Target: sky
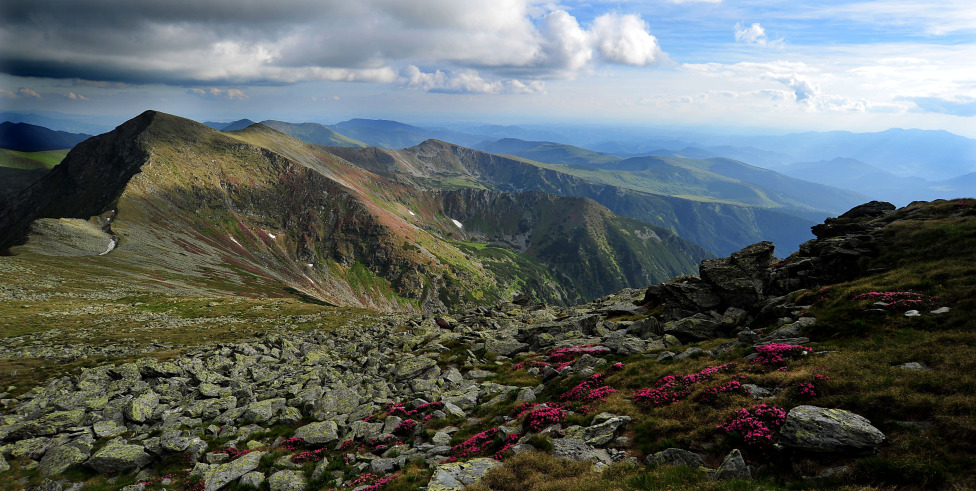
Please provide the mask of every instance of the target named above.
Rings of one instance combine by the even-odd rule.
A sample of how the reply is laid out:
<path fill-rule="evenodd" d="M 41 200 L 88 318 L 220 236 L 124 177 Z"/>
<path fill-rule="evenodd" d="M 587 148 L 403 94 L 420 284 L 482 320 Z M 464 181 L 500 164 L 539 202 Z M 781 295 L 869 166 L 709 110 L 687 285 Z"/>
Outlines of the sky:
<path fill-rule="evenodd" d="M 43 111 L 111 116 L 122 121 L 150 108 L 203 121 L 230 121 L 242 118 L 332 123 L 356 117 L 412 122 L 455 121 L 501 124 L 631 124 L 664 127 L 707 127 L 775 133 L 812 130 L 878 131 L 892 127 L 938 129 L 976 138 L 976 9 L 970 0 L 761 1 L 711 0 L 604 0 L 548 2 L 527 0 L 190 0 L 4 0 L 0 5 L 0 110 Z"/>

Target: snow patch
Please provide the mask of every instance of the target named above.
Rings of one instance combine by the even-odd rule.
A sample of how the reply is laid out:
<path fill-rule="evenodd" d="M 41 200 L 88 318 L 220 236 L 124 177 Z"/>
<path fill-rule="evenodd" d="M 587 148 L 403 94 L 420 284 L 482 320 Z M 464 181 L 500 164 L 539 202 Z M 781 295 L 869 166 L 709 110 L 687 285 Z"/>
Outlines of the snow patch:
<path fill-rule="evenodd" d="M 408 209 L 408 213 L 412 216 L 416 216 L 415 213 L 409 210 Z"/>
<path fill-rule="evenodd" d="M 239 246 L 243 246 L 232 236 L 229 236 L 230 240 Z"/>
<path fill-rule="evenodd" d="M 117 241 L 115 239 L 111 239 L 109 243 L 106 250 L 98 255 L 105 255 L 112 251 L 116 246 L 117 245 Z"/>
<path fill-rule="evenodd" d="M 276 239 L 276 235 L 272 233 L 268 232 L 267 235 L 272 239 Z"/>
<path fill-rule="evenodd" d="M 454 224 L 459 228 L 463 228 L 463 227 L 462 223 L 457 220 L 453 219 L 451 219 Z"/>
<path fill-rule="evenodd" d="M 315 267 L 314 266 L 314 264 L 312 263 L 306 263 L 306 267 L 311 268 Z"/>

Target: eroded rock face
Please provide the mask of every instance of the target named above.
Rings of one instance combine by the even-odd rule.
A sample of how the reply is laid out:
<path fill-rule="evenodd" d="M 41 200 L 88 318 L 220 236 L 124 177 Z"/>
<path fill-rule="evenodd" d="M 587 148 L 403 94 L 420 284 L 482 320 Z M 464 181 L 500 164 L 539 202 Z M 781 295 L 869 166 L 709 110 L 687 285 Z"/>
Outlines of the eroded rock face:
<path fill-rule="evenodd" d="M 886 437 L 864 417 L 842 409 L 832 409 L 805 405 L 796 407 L 789 412 L 780 432 L 781 437 L 780 442 L 785 447 L 797 450 L 818 453 L 860 453 L 871 452 Z"/>

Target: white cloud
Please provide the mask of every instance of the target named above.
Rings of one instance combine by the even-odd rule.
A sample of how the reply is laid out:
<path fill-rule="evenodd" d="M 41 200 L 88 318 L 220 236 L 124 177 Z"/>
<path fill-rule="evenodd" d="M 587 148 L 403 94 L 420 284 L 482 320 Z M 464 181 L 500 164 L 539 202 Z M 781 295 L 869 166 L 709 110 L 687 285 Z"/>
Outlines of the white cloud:
<path fill-rule="evenodd" d="M 737 22 L 734 28 L 734 37 L 737 42 L 764 47 L 782 47 L 783 43 L 783 38 L 770 41 L 767 36 L 764 28 L 758 23 L 754 23 L 746 28 L 741 22 Z"/>
<path fill-rule="evenodd" d="M 73 100 L 79 100 L 86 101 L 90 100 L 89 98 L 79 94 L 77 94 L 73 92 L 68 92 L 65 96 L 70 99 Z"/>
<path fill-rule="evenodd" d="M 37 92 L 29 88 L 23 87 L 19 88 L 17 93 L 21 96 L 25 97 L 29 97 L 38 99 L 42 99 L 42 96 Z"/>
<path fill-rule="evenodd" d="M 677 4 L 694 3 L 710 3 L 717 4 L 722 2 L 722 0 L 669 0 L 669 3 Z"/>
<path fill-rule="evenodd" d="M 477 71 L 469 69 L 454 73 L 446 73 L 440 70 L 432 72 L 424 72 L 415 66 L 411 65 L 404 69 L 399 80 L 401 84 L 411 87 L 433 92 L 456 93 L 513 94 L 545 93 L 545 82 L 537 81 L 531 81 L 527 83 L 514 79 L 501 81 L 487 81 L 480 76 Z"/>
<path fill-rule="evenodd" d="M 249 98 L 242 90 L 234 88 L 226 89 L 212 87 L 207 89 L 199 88 L 193 88 L 188 90 L 187 93 L 209 99 L 215 100 L 219 99 L 232 100 L 243 100 Z"/>
<path fill-rule="evenodd" d="M 664 54 L 659 47 L 656 38 L 650 34 L 646 23 L 638 15 L 619 15 L 611 13 L 597 17 L 594 22 L 592 33 L 595 39 L 595 47 L 604 59 L 610 62 L 641 66 L 654 64 L 663 60 Z"/>
<path fill-rule="evenodd" d="M 6 90 L 0 89 L 0 99 L 6 98 L 10 99 L 14 99 L 18 98 L 17 94 L 14 93 Z"/>

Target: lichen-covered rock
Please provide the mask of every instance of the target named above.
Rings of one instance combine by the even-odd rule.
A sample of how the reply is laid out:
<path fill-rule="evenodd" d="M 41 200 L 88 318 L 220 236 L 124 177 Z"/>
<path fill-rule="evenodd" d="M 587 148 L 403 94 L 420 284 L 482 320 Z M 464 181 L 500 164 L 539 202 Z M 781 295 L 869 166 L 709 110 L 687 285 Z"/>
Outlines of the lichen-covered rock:
<path fill-rule="evenodd" d="M 622 431 L 631 420 L 630 416 L 619 416 L 608 413 L 601 413 L 594 418 L 594 424 L 588 427 L 583 428 L 567 429 L 567 437 L 572 438 L 578 438 L 584 440 L 587 444 L 599 447 L 605 446 L 614 440 L 617 435 Z"/>
<path fill-rule="evenodd" d="M 2 454 L 0 454 L 0 473 L 4 472 L 10 469 L 11 467 Z"/>
<path fill-rule="evenodd" d="M 267 480 L 264 473 L 257 471 L 253 471 L 249 472 L 241 477 L 238 482 L 243 487 L 250 487 L 254 489 L 260 489 L 262 484 Z"/>
<path fill-rule="evenodd" d="M 493 353 L 497 355 L 510 356 L 527 350 L 529 346 L 528 344 L 522 343 L 515 339 L 509 338 L 502 339 L 490 338 L 485 342 L 485 348 L 487 353 Z"/>
<path fill-rule="evenodd" d="M 745 462 L 739 450 L 734 448 L 725 458 L 719 467 L 715 472 L 711 474 L 711 478 L 717 481 L 735 479 L 752 480 L 751 472 L 749 467 Z"/>
<path fill-rule="evenodd" d="M 119 435 L 128 430 L 125 427 L 112 420 L 105 420 L 94 423 L 92 428 L 95 434 L 99 438 L 111 438 Z"/>
<path fill-rule="evenodd" d="M 62 445 L 54 448 L 46 452 L 38 465 L 38 469 L 43 476 L 51 476 L 58 475 L 73 466 L 84 462 L 89 458 L 89 454 L 72 445 Z"/>
<path fill-rule="evenodd" d="M 286 402 L 285 398 L 274 398 L 252 403 L 247 406 L 243 415 L 244 420 L 259 423 L 268 422 L 284 410 Z"/>
<path fill-rule="evenodd" d="M 464 462 L 445 463 L 438 466 L 428 484 L 427 491 L 454 491 L 461 490 L 466 486 L 479 480 L 492 468 L 502 465 L 502 463 L 490 458 L 477 458 Z"/>
<path fill-rule="evenodd" d="M 553 456 L 579 461 L 589 461 L 593 463 L 595 468 L 600 469 L 604 468 L 613 463 L 611 456 L 606 450 L 593 447 L 581 439 L 565 438 L 561 438 L 552 440 L 553 446 Z"/>
<path fill-rule="evenodd" d="M 696 468 L 704 466 L 704 461 L 701 455 L 687 450 L 676 448 L 669 448 L 647 457 L 646 461 L 648 465 L 655 463 L 660 465 L 681 466 L 687 466 Z"/>
<path fill-rule="evenodd" d="M 410 356 L 404 358 L 398 362 L 394 369 L 395 380 L 400 381 L 407 380 L 418 376 L 427 370 L 436 365 L 436 362 L 430 358 L 422 356 L 418 357 Z"/>
<path fill-rule="evenodd" d="M 133 422 L 142 423 L 151 419 L 154 411 L 159 404 L 159 395 L 150 390 L 132 399 L 125 409 L 124 413 L 126 418 Z"/>
<path fill-rule="evenodd" d="M 132 445 L 126 444 L 122 439 L 116 439 L 98 451 L 88 459 L 85 465 L 98 472 L 104 473 L 113 472 L 119 472 L 131 469 L 140 468 L 144 467 L 152 461 L 151 456 L 145 452 L 144 447 L 140 445 Z"/>
<path fill-rule="evenodd" d="M 333 421 L 325 421 L 323 422 L 315 422 L 298 428 L 295 432 L 295 436 L 303 438 L 305 442 L 315 445 L 330 443 L 339 439 L 338 430 L 338 425 Z"/>
<path fill-rule="evenodd" d="M 260 463 L 263 452 L 257 451 L 249 453 L 238 458 L 233 461 L 220 465 L 215 465 L 204 467 L 200 466 L 200 470 L 196 470 L 190 474 L 195 474 L 200 476 L 204 483 L 206 491 L 213 491 L 218 490 L 231 483 L 248 473 L 254 471 Z"/>
<path fill-rule="evenodd" d="M 267 482 L 270 491 L 305 491 L 307 484 L 304 475 L 301 471 L 291 470 L 282 470 L 273 474 L 267 478 Z"/>
<path fill-rule="evenodd" d="M 780 431 L 780 443 L 785 447 L 803 451 L 822 453 L 866 452 L 873 450 L 886 437 L 865 418 L 849 411 L 805 405 L 796 407 L 789 412 Z"/>

